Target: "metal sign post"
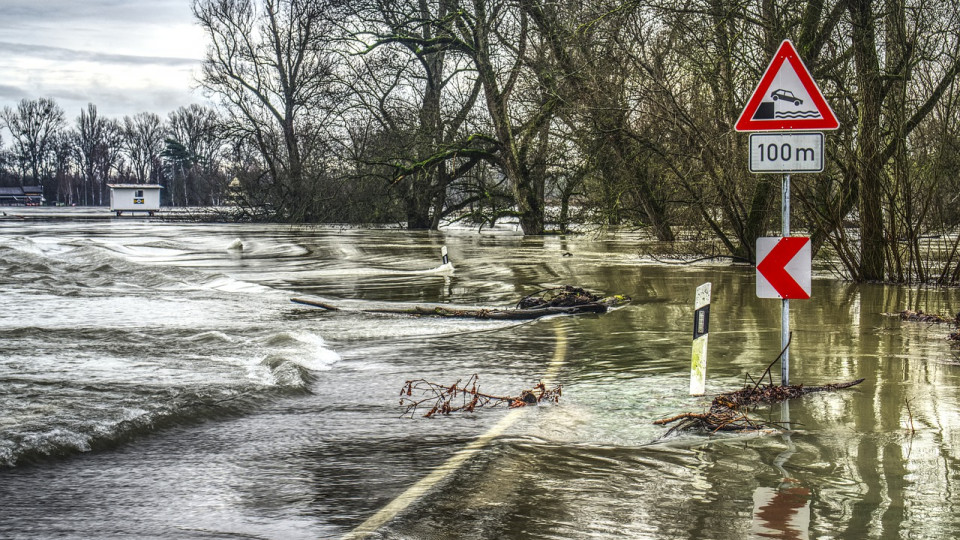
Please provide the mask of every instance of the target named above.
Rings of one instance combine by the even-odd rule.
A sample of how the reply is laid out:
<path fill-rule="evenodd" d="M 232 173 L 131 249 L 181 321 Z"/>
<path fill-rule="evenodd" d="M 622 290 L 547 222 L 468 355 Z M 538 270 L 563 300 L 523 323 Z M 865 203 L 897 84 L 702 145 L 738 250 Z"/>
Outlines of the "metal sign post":
<path fill-rule="evenodd" d="M 781 325 L 781 379 L 784 386 L 789 385 L 789 298 L 810 299 L 810 251 L 809 238 L 790 238 L 790 173 L 822 172 L 824 165 L 823 134 L 811 130 L 837 130 L 839 122 L 790 40 L 783 40 L 735 125 L 735 130 L 741 132 L 768 132 L 751 135 L 749 141 L 750 171 L 756 173 L 783 173 L 782 198 L 782 235 L 781 239 L 757 238 L 757 291 L 760 298 L 782 298 Z"/>
<path fill-rule="evenodd" d="M 789 327 L 789 299 L 785 297 L 782 301 L 781 326 L 781 349 L 783 353 L 781 361 L 781 385 L 785 386 L 789 385 L 789 349 L 788 347 L 790 334 Z M 782 186 L 782 237 L 787 238 L 790 236 L 790 173 L 784 175 Z"/>

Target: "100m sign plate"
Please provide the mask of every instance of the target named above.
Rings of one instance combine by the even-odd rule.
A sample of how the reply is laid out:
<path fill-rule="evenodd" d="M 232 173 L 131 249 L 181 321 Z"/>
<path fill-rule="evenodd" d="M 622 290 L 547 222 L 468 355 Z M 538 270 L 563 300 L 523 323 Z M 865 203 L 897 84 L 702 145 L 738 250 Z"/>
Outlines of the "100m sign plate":
<path fill-rule="evenodd" d="M 750 171 L 754 173 L 793 173 L 822 172 L 824 167 L 824 151 L 823 134 L 818 132 L 807 133 L 755 133 L 750 135 L 749 142 Z"/>

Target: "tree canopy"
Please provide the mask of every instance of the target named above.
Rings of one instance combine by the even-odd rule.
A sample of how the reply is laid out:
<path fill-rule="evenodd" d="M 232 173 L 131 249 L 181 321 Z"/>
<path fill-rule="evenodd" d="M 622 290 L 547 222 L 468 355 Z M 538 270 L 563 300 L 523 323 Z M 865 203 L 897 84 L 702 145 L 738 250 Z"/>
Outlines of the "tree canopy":
<path fill-rule="evenodd" d="M 793 2 L 722 0 L 575 0 L 194 0 L 193 11 L 209 40 L 200 85 L 219 103 L 216 111 L 193 105 L 171 113 L 166 121 L 146 113 L 117 121 L 100 118 L 92 104 L 71 128 L 52 99 L 25 100 L 0 115 L 11 137 L 2 158 L 4 182 L 43 184 L 51 197 L 65 202 L 102 203 L 102 186 L 110 177 L 165 181 L 171 204 L 233 203 L 238 218 L 307 222 L 400 223 L 410 228 L 435 228 L 448 221 L 468 220 L 483 226 L 513 217 L 526 235 L 568 230 L 573 222 L 644 230 L 662 243 L 690 242 L 700 251 L 753 261 L 756 238 L 779 230 L 779 176 L 747 172 L 747 137 L 732 127 L 782 39 L 791 39 L 840 120 L 840 129 L 827 134 L 824 173 L 793 176 L 794 228 L 807 234 L 843 275 L 854 280 L 960 282 L 957 196 L 960 119 L 956 79 L 960 69 L 960 5 L 919 0 L 805 0 Z"/>

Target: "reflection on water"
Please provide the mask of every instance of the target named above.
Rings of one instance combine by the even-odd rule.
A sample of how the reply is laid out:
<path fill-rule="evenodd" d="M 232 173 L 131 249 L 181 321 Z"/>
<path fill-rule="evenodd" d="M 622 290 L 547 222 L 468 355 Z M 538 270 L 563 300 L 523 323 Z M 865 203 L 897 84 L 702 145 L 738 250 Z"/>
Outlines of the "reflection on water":
<path fill-rule="evenodd" d="M 812 300 L 792 302 L 791 383 L 818 384 L 866 378 L 858 387 L 754 411 L 772 422 L 788 418 L 795 431 L 778 436 L 680 435 L 666 439 L 652 420 L 707 407 L 711 394 L 740 387 L 747 373 L 756 377 L 779 353 L 779 302 L 755 299 L 752 267 L 719 265 L 671 266 L 639 260 L 641 238 L 630 235 L 527 238 L 503 232 L 448 231 L 424 233 L 262 225 L 200 225 L 105 219 L 101 221 L 0 221 L 0 281 L 5 293 L 0 328 L 0 538 L 70 538 L 331 538 L 347 534 L 504 417 L 505 409 L 443 419 L 400 418 L 396 394 L 408 378 L 451 382 L 478 373 L 483 388 L 502 395 L 530 387 L 549 372 L 561 333 L 567 345 L 553 376 L 565 387 L 560 404 L 523 410 L 517 422 L 382 527 L 377 535 L 389 538 L 944 538 L 960 536 L 960 519 L 953 503 L 958 486 L 958 362 L 940 327 L 908 324 L 882 314 L 907 308 L 954 314 L 960 307 L 955 291 L 850 284 L 815 278 Z M 353 313 L 328 313 L 290 303 L 289 296 L 310 294 L 361 301 L 407 301 L 508 306 L 539 288 L 570 283 L 635 299 L 629 307 L 601 316 L 566 317 L 531 322 L 451 321 Z M 703 399 L 688 396 L 691 316 L 695 287 L 713 282 L 707 394 Z M 456 267 L 454 274 L 434 272 L 445 244 Z"/>
<path fill-rule="evenodd" d="M 777 488 L 759 487 L 754 492 L 754 516 L 751 531 L 751 538 L 779 538 L 793 540 L 801 540 L 809 538 L 810 506 L 810 490 L 803 487 L 790 487 L 782 486 Z"/>

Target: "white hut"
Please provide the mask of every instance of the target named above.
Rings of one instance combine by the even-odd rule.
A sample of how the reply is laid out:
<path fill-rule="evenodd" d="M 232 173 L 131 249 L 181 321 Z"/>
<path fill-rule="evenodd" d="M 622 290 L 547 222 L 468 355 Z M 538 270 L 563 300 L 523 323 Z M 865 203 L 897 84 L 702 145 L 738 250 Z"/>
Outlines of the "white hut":
<path fill-rule="evenodd" d="M 139 211 L 148 212 L 151 216 L 160 209 L 160 190 L 162 186 L 158 184 L 108 184 L 110 190 L 110 209 L 120 216 L 124 212 L 130 212 Z"/>

